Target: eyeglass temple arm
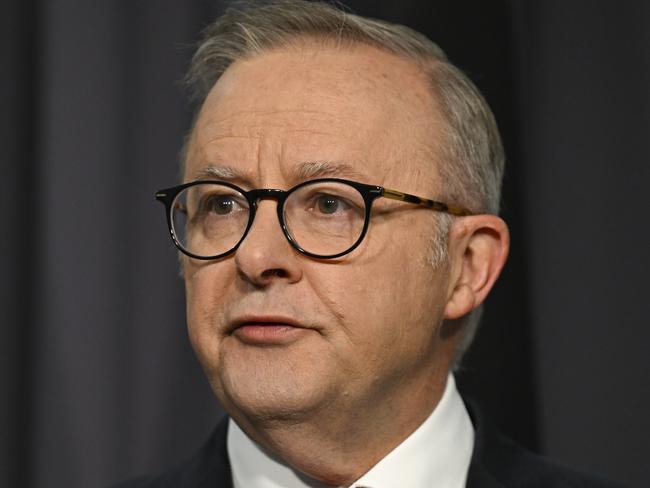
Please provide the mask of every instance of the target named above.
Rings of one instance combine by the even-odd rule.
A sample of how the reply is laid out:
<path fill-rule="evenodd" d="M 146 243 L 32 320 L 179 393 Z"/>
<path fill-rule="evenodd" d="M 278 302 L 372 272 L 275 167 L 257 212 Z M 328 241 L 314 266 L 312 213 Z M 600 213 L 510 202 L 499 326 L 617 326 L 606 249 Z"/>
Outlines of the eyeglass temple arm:
<path fill-rule="evenodd" d="M 170 198 L 168 193 L 165 191 L 160 191 L 156 193 L 155 198 L 159 201 L 163 203 L 167 203 L 167 200 Z M 182 213 L 187 214 L 187 208 L 179 202 L 174 202 L 173 208 L 181 212 Z"/>
<path fill-rule="evenodd" d="M 382 196 L 391 199 L 402 201 L 419 205 L 434 209 L 434 210 L 447 213 L 458 216 L 465 216 L 472 215 L 472 212 L 462 207 L 451 205 L 441 202 L 423 198 L 413 195 L 385 188 L 383 188 Z"/>

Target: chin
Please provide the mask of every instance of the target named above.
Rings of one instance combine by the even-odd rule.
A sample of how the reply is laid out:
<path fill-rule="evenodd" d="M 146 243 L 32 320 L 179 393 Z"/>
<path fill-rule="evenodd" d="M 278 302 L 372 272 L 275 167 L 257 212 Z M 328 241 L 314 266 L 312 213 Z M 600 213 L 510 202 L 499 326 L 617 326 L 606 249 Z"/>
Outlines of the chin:
<path fill-rule="evenodd" d="M 251 362 L 235 361 L 229 362 L 227 358 L 211 380 L 214 391 L 228 413 L 235 417 L 240 414 L 251 420 L 266 421 L 298 420 L 307 417 L 331 401 L 333 392 L 329 380 L 332 376 L 315 364 L 299 366 L 290 361 L 273 361 Z"/>

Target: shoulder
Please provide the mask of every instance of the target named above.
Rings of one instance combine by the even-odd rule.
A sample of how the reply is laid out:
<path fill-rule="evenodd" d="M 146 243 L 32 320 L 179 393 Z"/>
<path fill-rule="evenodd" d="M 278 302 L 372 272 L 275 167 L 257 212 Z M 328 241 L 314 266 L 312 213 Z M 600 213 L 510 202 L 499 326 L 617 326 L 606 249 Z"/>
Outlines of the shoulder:
<path fill-rule="evenodd" d="M 482 417 L 472 405 L 467 405 L 474 423 L 476 433 L 474 450 L 468 475 L 467 488 L 517 487 L 536 488 L 611 488 L 621 486 L 600 478 L 578 471 L 532 452 L 518 445 L 492 428 Z"/>
<path fill-rule="evenodd" d="M 227 440 L 228 419 L 224 418 L 219 423 L 208 440 L 195 455 L 185 462 L 173 469 L 160 475 L 154 476 L 144 476 L 127 480 L 111 487 L 112 488 L 191 488 L 201 487 L 220 488 L 232 488 L 231 471 L 227 451 Z"/>

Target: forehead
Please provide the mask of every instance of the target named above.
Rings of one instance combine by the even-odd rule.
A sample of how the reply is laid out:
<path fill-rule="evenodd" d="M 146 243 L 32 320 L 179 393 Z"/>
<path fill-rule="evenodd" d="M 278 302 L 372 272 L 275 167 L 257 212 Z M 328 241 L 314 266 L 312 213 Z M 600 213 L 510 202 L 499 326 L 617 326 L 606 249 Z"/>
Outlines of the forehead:
<path fill-rule="evenodd" d="M 307 162 L 335 162 L 373 180 L 369 183 L 378 183 L 377 176 L 383 181 L 407 174 L 418 176 L 422 173 L 434 175 L 437 149 L 442 133 L 438 109 L 426 79 L 414 63 L 373 47 L 360 45 L 343 48 L 308 42 L 288 48 L 277 49 L 232 64 L 210 91 L 200 111 L 189 145 L 186 179 L 210 166 L 233 168 L 252 179 L 264 178 L 267 173 L 278 172 L 289 179 L 293 170 Z"/>

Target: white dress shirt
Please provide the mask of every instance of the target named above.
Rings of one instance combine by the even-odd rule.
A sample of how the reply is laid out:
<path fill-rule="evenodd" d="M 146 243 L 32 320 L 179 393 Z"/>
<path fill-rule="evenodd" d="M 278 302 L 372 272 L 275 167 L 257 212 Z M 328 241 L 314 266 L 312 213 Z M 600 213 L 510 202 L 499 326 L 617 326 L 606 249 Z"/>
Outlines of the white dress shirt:
<path fill-rule="evenodd" d="M 450 374 L 442 398 L 431 414 L 415 431 L 353 484 L 349 488 L 393 488 L 397 487 L 418 488 L 464 488 L 471 459 L 474 442 L 474 430 L 467 411 L 455 385 L 454 377 Z M 272 457 L 244 433 L 232 419 L 229 423 L 227 446 L 233 478 L 234 488 L 313 488 L 326 486 L 283 464 L 279 459 Z"/>

